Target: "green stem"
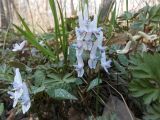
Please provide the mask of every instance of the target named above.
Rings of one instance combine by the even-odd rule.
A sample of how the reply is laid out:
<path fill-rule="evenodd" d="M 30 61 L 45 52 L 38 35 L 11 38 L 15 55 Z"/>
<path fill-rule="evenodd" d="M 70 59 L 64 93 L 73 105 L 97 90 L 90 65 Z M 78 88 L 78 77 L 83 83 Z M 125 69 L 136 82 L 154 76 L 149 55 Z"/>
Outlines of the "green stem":
<path fill-rule="evenodd" d="M 96 90 L 97 94 L 96 99 L 96 118 L 98 116 L 98 112 L 99 104 L 99 87 L 97 87 Z M 98 72 L 98 85 L 100 81 L 100 72 Z M 100 70 L 99 69 L 99 71 L 100 71 Z"/>
<path fill-rule="evenodd" d="M 11 24 L 12 23 L 10 23 L 7 29 L 6 33 L 4 37 L 3 46 L 3 52 L 1 53 L 4 53 L 6 44 L 7 36 L 8 35 Z M 3 57 L 3 54 L 2 55 Z"/>

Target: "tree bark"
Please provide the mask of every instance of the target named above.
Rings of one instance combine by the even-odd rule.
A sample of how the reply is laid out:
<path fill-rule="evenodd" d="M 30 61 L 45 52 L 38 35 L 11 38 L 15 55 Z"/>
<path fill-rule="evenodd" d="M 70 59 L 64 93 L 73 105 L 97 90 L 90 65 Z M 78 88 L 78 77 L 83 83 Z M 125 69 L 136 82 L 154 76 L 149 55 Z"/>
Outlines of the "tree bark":
<path fill-rule="evenodd" d="M 0 9 L 1 23 L 1 28 L 3 29 L 7 29 L 11 20 L 11 5 L 9 1 L 7 0 L 0 0 Z"/>
<path fill-rule="evenodd" d="M 75 17 L 76 16 L 76 12 L 74 6 L 73 0 L 70 0 L 71 12 L 71 17 Z"/>
<path fill-rule="evenodd" d="M 112 7 L 115 2 L 115 0 L 102 0 L 102 2 L 100 6 L 99 16 L 99 20 L 102 21 L 102 22 L 106 20 L 106 17 L 108 17 Z"/>
<path fill-rule="evenodd" d="M 0 1 L 0 15 L 1 21 L 0 19 L 1 23 L 0 25 L 2 26 L 0 26 L 1 28 L 5 28 L 5 26 L 7 26 L 5 13 L 3 1 L 1 0 Z"/>

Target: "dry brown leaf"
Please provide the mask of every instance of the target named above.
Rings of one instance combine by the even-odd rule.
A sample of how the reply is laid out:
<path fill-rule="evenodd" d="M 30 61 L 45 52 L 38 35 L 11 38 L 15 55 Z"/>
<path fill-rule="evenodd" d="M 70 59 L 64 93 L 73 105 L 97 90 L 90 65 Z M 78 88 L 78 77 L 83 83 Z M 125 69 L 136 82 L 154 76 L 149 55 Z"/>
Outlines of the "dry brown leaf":
<path fill-rule="evenodd" d="M 85 120 L 86 119 L 86 115 L 84 113 L 77 110 L 72 107 L 70 109 L 69 107 L 68 116 L 69 116 L 68 120 Z"/>
<path fill-rule="evenodd" d="M 130 40 L 129 39 L 128 35 L 125 33 L 121 33 L 117 34 L 114 38 L 113 36 L 110 41 L 107 43 L 108 45 L 117 44 L 126 44 L 126 41 Z M 106 43 L 105 42 L 105 44 L 106 44 Z"/>

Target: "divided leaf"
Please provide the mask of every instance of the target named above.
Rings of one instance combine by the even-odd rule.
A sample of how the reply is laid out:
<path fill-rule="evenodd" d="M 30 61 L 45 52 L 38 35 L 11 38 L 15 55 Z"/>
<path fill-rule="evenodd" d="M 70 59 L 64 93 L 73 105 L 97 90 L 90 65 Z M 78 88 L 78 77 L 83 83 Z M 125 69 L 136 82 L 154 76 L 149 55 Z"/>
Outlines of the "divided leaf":
<path fill-rule="evenodd" d="M 131 63 L 130 68 L 132 75 L 133 78 L 130 84 L 129 88 L 132 93 L 133 96 L 138 97 L 142 97 L 144 101 L 145 104 L 151 104 L 151 103 L 156 101 L 160 101 L 160 66 L 160 54 L 157 53 L 153 55 L 151 54 L 144 53 L 143 56 L 137 55 L 132 56 L 130 62 Z"/>
<path fill-rule="evenodd" d="M 152 105 L 147 107 L 147 112 L 144 117 L 144 120 L 160 120 L 160 104 L 156 103 L 158 104 L 154 104 Z"/>

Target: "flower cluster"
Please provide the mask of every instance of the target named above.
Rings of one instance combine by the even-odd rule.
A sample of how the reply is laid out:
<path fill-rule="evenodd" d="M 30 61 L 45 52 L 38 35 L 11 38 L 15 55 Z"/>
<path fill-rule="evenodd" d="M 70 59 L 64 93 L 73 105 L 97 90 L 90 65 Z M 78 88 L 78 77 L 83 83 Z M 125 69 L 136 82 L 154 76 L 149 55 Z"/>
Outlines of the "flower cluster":
<path fill-rule="evenodd" d="M 22 106 L 22 110 L 23 114 L 27 112 L 29 109 L 31 105 L 29 94 L 27 86 L 25 82 L 22 82 L 22 78 L 20 73 L 19 68 L 16 68 L 15 73 L 14 82 L 12 84 L 13 88 L 12 91 L 8 91 L 8 95 L 9 94 L 11 99 L 13 99 L 14 103 L 13 101 L 13 106 L 14 108 L 17 104 L 20 99 L 20 101 Z"/>
<path fill-rule="evenodd" d="M 103 33 L 101 29 L 102 28 L 97 28 L 97 15 L 98 14 L 94 15 L 94 19 L 91 21 L 89 18 L 87 5 L 85 5 L 83 13 L 82 12 L 81 10 L 79 13 L 79 28 L 75 28 L 77 40 L 76 38 L 76 49 L 77 65 L 75 65 L 76 70 L 78 74 L 78 77 L 82 77 L 84 73 L 84 68 L 83 70 L 84 64 L 82 56 L 84 50 L 86 50 L 90 51 L 90 57 L 88 61 L 89 68 L 94 69 L 95 69 L 98 61 L 99 57 L 97 57 L 98 52 L 100 53 L 101 57 L 100 56 L 101 65 L 105 70 L 108 74 L 108 68 L 110 68 L 111 60 L 106 61 L 105 47 L 102 46 L 103 37 Z"/>
<path fill-rule="evenodd" d="M 129 33 L 126 34 L 129 36 L 130 41 L 128 41 L 125 47 L 121 50 L 119 50 L 115 51 L 119 54 L 125 54 L 129 52 L 132 44 L 132 42 L 134 42 L 141 38 L 142 38 L 147 41 L 150 42 L 152 42 L 156 40 L 157 38 L 158 40 L 158 36 L 156 34 L 150 35 L 147 34 L 141 31 L 139 31 L 138 34 L 139 35 L 135 35 L 133 36 Z M 142 42 L 142 53 L 145 52 L 147 52 L 148 49 L 146 45 Z"/>

